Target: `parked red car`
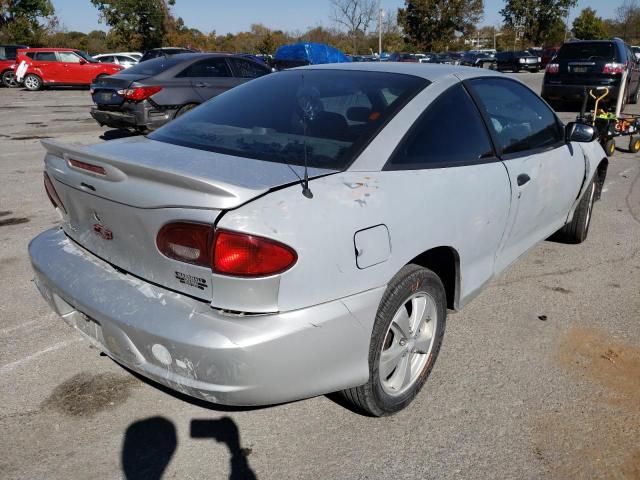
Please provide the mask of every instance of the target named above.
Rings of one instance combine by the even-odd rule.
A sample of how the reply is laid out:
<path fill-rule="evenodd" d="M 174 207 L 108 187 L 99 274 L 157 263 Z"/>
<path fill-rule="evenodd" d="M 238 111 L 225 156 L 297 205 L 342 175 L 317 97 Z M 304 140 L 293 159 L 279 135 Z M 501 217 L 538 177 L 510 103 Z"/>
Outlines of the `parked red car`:
<path fill-rule="evenodd" d="M 119 65 L 98 62 L 86 53 L 79 50 L 59 48 L 35 48 L 26 50 L 18 50 L 16 61 L 16 71 L 20 75 L 19 66 L 22 61 L 26 62 L 27 68 L 21 80 L 25 88 L 32 91 L 39 90 L 45 86 L 63 86 L 90 85 L 95 79 L 117 73 L 125 68 Z"/>
<path fill-rule="evenodd" d="M 0 45 L 0 79 L 3 85 L 7 87 L 14 87 L 18 85 L 15 81 L 13 67 L 15 63 L 18 49 L 28 49 L 28 46 L 22 45 Z"/>

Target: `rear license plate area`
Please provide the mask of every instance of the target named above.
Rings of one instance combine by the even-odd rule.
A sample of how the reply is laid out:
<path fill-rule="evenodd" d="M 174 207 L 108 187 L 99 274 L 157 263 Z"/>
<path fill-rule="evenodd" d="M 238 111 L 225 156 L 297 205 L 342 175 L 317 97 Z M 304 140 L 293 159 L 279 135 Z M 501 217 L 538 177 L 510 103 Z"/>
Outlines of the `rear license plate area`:
<path fill-rule="evenodd" d="M 587 67 L 573 67 L 572 71 L 574 72 L 572 73 L 587 73 L 588 70 Z"/>
<path fill-rule="evenodd" d="M 79 312 L 80 314 L 76 321 L 76 328 L 90 338 L 102 344 L 104 343 L 101 325 L 90 317 Z"/>

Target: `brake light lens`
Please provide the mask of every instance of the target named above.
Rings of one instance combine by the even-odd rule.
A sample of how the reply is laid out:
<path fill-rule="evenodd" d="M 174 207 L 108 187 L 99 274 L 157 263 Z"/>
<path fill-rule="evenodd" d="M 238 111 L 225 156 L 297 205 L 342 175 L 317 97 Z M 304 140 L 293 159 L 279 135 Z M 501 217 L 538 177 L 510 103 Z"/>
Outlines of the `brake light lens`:
<path fill-rule="evenodd" d="M 147 87 L 139 87 L 120 90 L 117 93 L 125 98 L 125 99 L 135 101 L 141 101 L 146 99 L 162 90 L 162 87 L 156 86 L 151 86 Z"/>
<path fill-rule="evenodd" d="M 606 63 L 603 69 L 603 73 L 606 74 L 621 74 L 625 70 L 626 66 L 625 64 L 621 63 Z"/>
<path fill-rule="evenodd" d="M 187 222 L 176 222 L 165 225 L 161 228 L 157 236 L 156 242 L 158 250 L 164 255 L 170 258 L 183 262 L 206 267 L 211 265 L 210 258 L 210 254 L 213 235 L 213 227 L 210 225 Z"/>
<path fill-rule="evenodd" d="M 559 71 L 559 64 L 555 63 L 548 63 L 546 67 L 546 73 L 553 74 L 557 74 Z"/>
<path fill-rule="evenodd" d="M 297 254 L 293 249 L 279 242 L 265 238 L 241 233 L 217 230 L 214 241 L 212 269 L 217 273 L 228 275 L 247 277 L 257 277 L 278 274 L 292 267 L 297 262 Z"/>
<path fill-rule="evenodd" d="M 68 161 L 70 165 L 76 168 L 86 170 L 96 174 L 102 175 L 106 175 L 106 171 L 103 167 L 73 159 L 69 159 Z"/>
<path fill-rule="evenodd" d="M 49 199 L 54 207 L 58 208 L 66 214 L 67 213 L 66 209 L 63 204 L 56 191 L 50 178 L 46 172 L 44 172 L 44 182 L 45 190 Z"/>

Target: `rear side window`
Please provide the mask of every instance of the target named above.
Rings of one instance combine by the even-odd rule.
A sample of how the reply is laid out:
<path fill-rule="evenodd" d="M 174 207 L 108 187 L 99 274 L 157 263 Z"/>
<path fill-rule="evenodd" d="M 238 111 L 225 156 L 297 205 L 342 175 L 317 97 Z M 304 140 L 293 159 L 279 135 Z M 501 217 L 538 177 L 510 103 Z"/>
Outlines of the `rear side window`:
<path fill-rule="evenodd" d="M 493 158 L 493 152 L 489 137 L 481 117 L 474 104 L 462 85 L 459 84 L 447 90 L 431 103 L 413 126 L 392 157 L 389 163 L 393 169 L 411 169 L 438 168 L 450 166 L 458 166 L 475 163 L 484 158 Z"/>
<path fill-rule="evenodd" d="M 268 69 L 261 66 L 254 62 L 242 59 L 234 58 L 229 58 L 229 62 L 231 63 L 234 70 L 239 77 L 246 78 L 256 78 L 264 75 L 270 72 Z"/>
<path fill-rule="evenodd" d="M 194 77 L 198 78 L 207 77 L 209 78 L 214 77 L 232 77 L 231 72 L 225 58 L 221 57 L 218 57 L 201 60 L 191 65 L 181 72 L 177 77 Z"/>
<path fill-rule="evenodd" d="M 55 52 L 35 52 L 34 59 L 36 61 L 46 61 L 53 62 L 57 61 L 57 58 Z"/>
<path fill-rule="evenodd" d="M 571 42 L 563 44 L 557 55 L 557 60 L 598 60 L 619 61 L 619 60 L 614 43 L 610 42 Z"/>
<path fill-rule="evenodd" d="M 474 92 L 481 109 L 485 112 L 489 119 L 491 129 L 503 154 L 511 154 L 555 145 L 563 138 L 556 116 L 544 102 L 535 94 L 527 88 L 514 81 L 496 78 L 481 78 L 472 80 L 469 83 Z"/>
<path fill-rule="evenodd" d="M 136 64 L 126 70 L 126 74 L 132 74 L 144 76 L 153 76 L 175 66 L 185 60 L 179 60 L 172 57 L 161 57 Z"/>

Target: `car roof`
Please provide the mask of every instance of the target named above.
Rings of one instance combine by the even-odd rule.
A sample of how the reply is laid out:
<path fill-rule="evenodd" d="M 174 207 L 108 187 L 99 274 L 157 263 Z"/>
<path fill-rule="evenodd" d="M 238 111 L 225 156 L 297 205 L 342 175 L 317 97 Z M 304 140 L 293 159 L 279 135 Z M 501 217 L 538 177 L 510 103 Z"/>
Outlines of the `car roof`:
<path fill-rule="evenodd" d="M 356 62 L 354 63 L 343 63 L 310 65 L 296 68 L 291 70 L 313 70 L 317 69 L 328 70 L 367 71 L 376 72 L 397 73 L 421 77 L 433 82 L 455 75 L 466 78 L 490 76 L 503 76 L 503 74 L 490 70 L 472 67 L 448 65 L 421 63 L 383 62 Z"/>
<path fill-rule="evenodd" d="M 63 52 L 66 51 L 79 51 L 79 49 L 65 48 L 48 48 L 42 47 L 40 48 L 27 48 L 31 52 L 40 52 L 59 51 Z"/>

